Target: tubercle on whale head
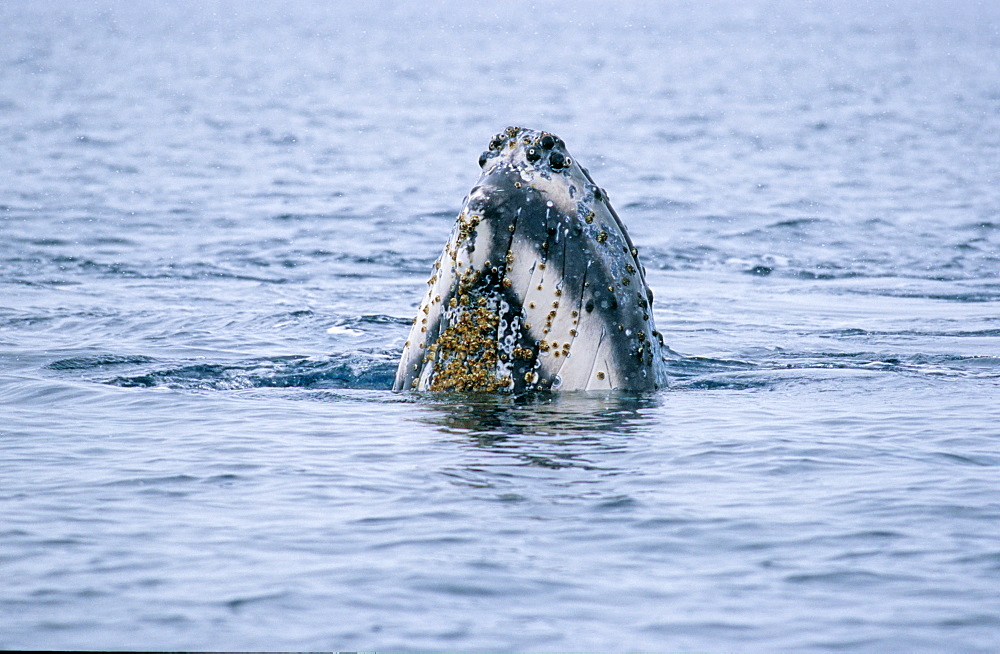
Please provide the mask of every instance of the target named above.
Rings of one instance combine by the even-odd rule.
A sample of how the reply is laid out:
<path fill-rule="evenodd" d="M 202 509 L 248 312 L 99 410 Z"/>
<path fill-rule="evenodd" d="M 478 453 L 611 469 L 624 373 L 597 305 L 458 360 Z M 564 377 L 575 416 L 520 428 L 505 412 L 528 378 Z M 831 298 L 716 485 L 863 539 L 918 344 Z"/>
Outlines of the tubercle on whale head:
<path fill-rule="evenodd" d="M 529 166 L 537 171 L 558 172 L 568 170 L 574 164 L 565 149 L 565 144 L 559 137 L 544 131 L 540 132 L 519 127 L 508 127 L 504 132 L 495 135 L 488 145 L 488 149 L 481 154 L 479 162 L 484 171 L 496 164 Z"/>
<path fill-rule="evenodd" d="M 606 193 L 594 183 L 589 174 L 569 153 L 563 140 L 550 132 L 512 126 L 492 138 L 486 151 L 481 154 L 479 161 L 482 173 L 474 191 L 484 186 L 497 186 L 500 179 L 506 177 L 511 181 L 514 189 L 533 190 L 548 194 L 549 198 L 566 213 L 571 213 L 587 202 L 599 202 L 607 199 Z"/>

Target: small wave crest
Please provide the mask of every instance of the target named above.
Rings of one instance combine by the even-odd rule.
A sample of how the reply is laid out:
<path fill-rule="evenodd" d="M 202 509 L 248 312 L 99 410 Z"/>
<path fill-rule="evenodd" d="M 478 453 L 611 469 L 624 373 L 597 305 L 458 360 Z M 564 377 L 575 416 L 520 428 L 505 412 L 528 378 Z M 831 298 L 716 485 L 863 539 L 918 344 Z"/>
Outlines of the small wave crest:
<path fill-rule="evenodd" d="M 111 378 L 105 383 L 121 387 L 146 388 L 162 387 L 185 390 L 236 390 L 262 388 L 357 389 L 387 389 L 391 387 L 397 362 L 394 354 L 382 352 L 361 351 L 356 353 L 334 355 L 325 358 L 289 357 L 278 359 L 258 359 L 233 363 L 191 363 L 163 366 Z"/>
<path fill-rule="evenodd" d="M 140 355 L 122 355 L 106 354 L 101 355 L 72 357 L 58 360 L 51 363 L 46 366 L 50 370 L 62 371 L 77 370 L 83 371 L 101 369 L 117 366 L 139 365 L 152 363 L 156 360 L 151 357 Z"/>

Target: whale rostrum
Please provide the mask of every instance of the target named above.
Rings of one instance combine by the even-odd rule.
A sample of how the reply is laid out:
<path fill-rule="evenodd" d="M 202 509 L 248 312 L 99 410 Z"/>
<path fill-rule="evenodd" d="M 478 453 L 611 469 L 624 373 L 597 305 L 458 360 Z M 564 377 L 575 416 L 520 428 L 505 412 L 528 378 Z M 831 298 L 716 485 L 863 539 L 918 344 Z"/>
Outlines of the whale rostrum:
<path fill-rule="evenodd" d="M 554 134 L 511 126 L 494 137 L 480 159 L 482 175 L 467 197 L 445 247 L 434 267 L 401 357 L 394 384 L 394 390 L 513 392 L 540 390 L 654 390 L 666 385 L 662 336 L 654 329 L 651 294 L 636 249 L 607 197 Z"/>

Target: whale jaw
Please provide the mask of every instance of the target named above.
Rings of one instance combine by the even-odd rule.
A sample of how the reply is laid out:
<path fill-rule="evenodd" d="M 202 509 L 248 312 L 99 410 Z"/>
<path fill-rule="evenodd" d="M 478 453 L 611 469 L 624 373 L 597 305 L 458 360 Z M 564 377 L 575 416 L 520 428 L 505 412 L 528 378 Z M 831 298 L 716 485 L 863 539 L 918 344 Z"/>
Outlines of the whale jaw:
<path fill-rule="evenodd" d="M 637 252 L 605 194 L 567 153 L 561 140 L 548 133 L 512 127 L 494 138 L 480 160 L 484 172 L 464 203 L 446 246 L 436 263 L 401 358 L 394 385 L 395 390 L 518 392 L 537 390 L 654 390 L 666 384 L 661 341 L 652 321 L 652 299 Z"/>

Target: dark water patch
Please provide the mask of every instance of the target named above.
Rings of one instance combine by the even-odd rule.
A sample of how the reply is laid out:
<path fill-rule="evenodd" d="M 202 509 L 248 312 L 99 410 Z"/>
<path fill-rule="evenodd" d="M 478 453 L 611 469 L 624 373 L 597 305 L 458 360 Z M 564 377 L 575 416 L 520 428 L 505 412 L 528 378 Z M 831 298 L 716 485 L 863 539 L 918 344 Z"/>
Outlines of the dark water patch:
<path fill-rule="evenodd" d="M 935 456 L 952 463 L 975 466 L 986 467 L 995 467 L 1000 465 L 1000 457 L 988 455 L 963 455 L 947 452 L 937 452 Z"/>
<path fill-rule="evenodd" d="M 50 370 L 63 371 L 73 370 L 78 371 L 86 371 L 117 366 L 149 364 L 156 360 L 152 357 L 141 355 L 122 355 L 106 354 L 89 356 L 75 357 L 57 360 L 45 366 Z"/>
<path fill-rule="evenodd" d="M 75 137 L 75 142 L 80 145 L 90 146 L 100 148 L 109 148 L 117 144 L 117 141 L 84 134 L 80 134 Z"/>
<path fill-rule="evenodd" d="M 125 387 L 156 387 L 161 386 L 185 388 L 221 388 L 224 384 L 223 380 L 229 377 L 230 366 L 207 364 L 194 365 L 157 371 L 130 377 L 118 377 L 108 382 L 114 385 Z M 231 383 L 225 387 L 234 388 L 243 387 L 244 383 L 235 385 Z"/>
<path fill-rule="evenodd" d="M 934 377 L 965 377 L 988 378 L 1000 377 L 1000 357 L 977 355 L 960 355 L 896 354 L 872 352 L 778 352 L 761 363 L 761 369 L 836 370 L 850 370 L 900 373 Z"/>
<path fill-rule="evenodd" d="M 416 256 L 411 253 L 404 253 L 391 250 L 386 250 L 367 255 L 349 258 L 359 264 L 375 264 L 388 267 L 396 273 L 413 270 L 429 273 L 434 257 L 422 256 Z"/>
<path fill-rule="evenodd" d="M 273 220 L 281 222 L 299 221 L 303 221 L 310 220 L 312 216 L 305 214 L 282 213 L 274 216 Z"/>
<path fill-rule="evenodd" d="M 630 511 L 641 506 L 641 503 L 633 497 L 626 495 L 621 495 L 603 500 L 594 506 L 593 510 L 597 512 L 617 512 L 621 511 L 625 512 Z"/>
<path fill-rule="evenodd" d="M 669 387 L 675 390 L 684 390 L 713 391 L 717 390 L 738 391 L 764 390 L 773 388 L 777 383 L 775 379 L 756 376 L 748 376 L 729 374 L 716 374 L 714 375 L 679 382 Z"/>
<path fill-rule="evenodd" d="M 984 356 L 893 354 L 874 352 L 795 352 L 775 351 L 763 354 L 759 360 L 753 362 L 720 360 L 689 357 L 667 362 L 669 389 L 676 390 L 750 390 L 772 389 L 788 383 L 810 383 L 845 374 L 893 373 L 931 377 L 1000 378 L 1000 357 Z"/>
<path fill-rule="evenodd" d="M 877 294 L 895 298 L 912 299 L 922 299 L 937 300 L 955 303 L 988 303 L 1000 301 L 1000 290 L 986 289 L 949 292 L 922 292 L 914 290 L 888 289 L 882 289 Z"/>
<path fill-rule="evenodd" d="M 984 232 L 1000 231 L 1000 222 L 995 222 L 991 220 L 983 220 L 976 222 L 967 224 L 960 227 L 960 228 L 969 230 L 986 231 Z"/>
<path fill-rule="evenodd" d="M 767 229 L 786 230 L 800 230 L 806 228 L 811 228 L 818 225 L 826 226 L 830 226 L 834 225 L 833 221 L 825 218 L 811 217 L 804 217 L 800 218 L 787 219 L 775 222 L 767 226 Z M 809 207 L 816 206 L 812 203 L 807 203 Z M 795 205 L 799 206 L 801 202 L 796 202 Z"/>
<path fill-rule="evenodd" d="M 6 259 L 5 264 L 17 264 L 8 271 L 8 282 L 31 286 L 35 285 L 50 286 L 54 284 L 80 284 L 79 279 L 98 278 L 125 280 L 176 280 L 180 281 L 223 280 L 248 281 L 271 284 L 287 284 L 289 279 L 283 276 L 266 276 L 244 272 L 240 267 L 266 268 L 281 261 L 246 259 L 227 266 L 201 262 L 189 262 L 179 263 L 127 261 L 104 261 L 74 254 L 59 253 L 54 256 L 39 255 Z M 108 240 L 106 244 L 118 244 L 117 240 Z M 46 280 L 45 274 L 53 276 Z M 265 261 L 265 265 L 260 265 L 260 261 Z M 72 277 L 60 279 L 59 276 Z"/>
<path fill-rule="evenodd" d="M 817 334 L 820 338 L 891 337 L 916 338 L 971 338 L 1000 337 L 1000 328 L 994 329 L 972 330 L 869 330 L 858 328 L 845 328 Z"/>
<path fill-rule="evenodd" d="M 977 614 L 956 618 L 941 620 L 937 624 L 942 627 L 951 629 L 967 627 L 981 627 L 985 626 L 1000 627 L 1000 616 L 992 613 L 977 613 Z"/>
<path fill-rule="evenodd" d="M 391 388 L 397 363 L 395 356 L 383 353 L 360 352 L 344 355 L 336 355 L 323 360 L 304 357 L 287 357 L 279 360 L 262 359 L 239 363 L 198 363 L 158 369 L 132 375 L 115 377 L 105 382 L 114 386 L 143 388 L 164 387 L 185 390 L 235 390 L 261 388 L 298 388 L 321 389 L 328 388 L 383 389 Z"/>
<path fill-rule="evenodd" d="M 864 587 L 872 587 L 887 583 L 897 582 L 902 583 L 918 581 L 922 578 L 917 575 L 910 575 L 879 573 L 862 570 L 845 570 L 837 571 L 792 574 L 785 577 L 785 581 L 794 584 L 811 584 L 835 586 Z"/>
<path fill-rule="evenodd" d="M 408 274 L 429 274 L 438 250 L 421 253 L 402 252 L 390 250 L 361 254 L 321 248 L 296 253 L 296 255 L 328 264 L 334 265 L 325 273 L 340 278 L 396 277 Z"/>
<path fill-rule="evenodd" d="M 994 573 L 1000 574 L 1000 550 L 995 551 L 959 556 L 954 562 L 975 566 L 978 568 L 984 568 Z"/>
<path fill-rule="evenodd" d="M 138 277 L 151 280 L 162 279 L 172 279 L 189 281 L 208 280 L 224 280 L 257 282 L 259 283 L 281 285 L 286 284 L 290 281 L 287 277 L 275 276 L 270 277 L 239 272 L 235 270 L 214 265 L 201 263 L 188 263 L 184 264 L 169 264 L 165 267 L 153 270 Z M 253 265 L 248 261 L 243 261 L 248 265 Z"/>
<path fill-rule="evenodd" d="M 551 469 L 557 470 L 573 466 L 573 464 L 545 456 L 527 453 L 520 453 L 518 457 L 524 465 Z"/>
<path fill-rule="evenodd" d="M 89 259 L 75 260 L 75 258 L 67 257 L 68 260 L 59 263 L 75 263 L 78 270 L 87 273 L 96 273 L 102 276 L 115 278 L 136 279 L 147 279 L 154 278 L 155 276 L 141 270 L 137 267 L 123 262 L 100 262 Z"/>
<path fill-rule="evenodd" d="M 50 315 L 10 315 L 6 316 L 0 316 L 0 327 L 15 330 L 29 329 L 41 327 L 48 327 L 58 319 L 54 316 Z M 30 286 L 31 284 L 25 284 Z"/>
<path fill-rule="evenodd" d="M 107 245 L 130 246 L 134 246 L 138 244 L 130 239 L 122 237 L 113 237 L 103 236 L 83 240 L 80 242 L 84 245 L 104 246 Z"/>
<path fill-rule="evenodd" d="M 710 374 L 725 373 L 739 371 L 756 370 L 759 366 L 753 363 L 739 360 L 716 359 L 703 357 L 680 357 L 665 361 L 668 374 L 671 378 L 688 378 Z"/>
<path fill-rule="evenodd" d="M 413 320 L 410 318 L 406 318 L 377 314 L 361 315 L 357 320 L 358 323 L 373 324 L 385 324 L 408 325 L 412 324 Z"/>
<path fill-rule="evenodd" d="M 271 603 L 288 597 L 290 593 L 284 592 L 273 592 L 247 596 L 235 597 L 224 602 L 225 607 L 231 611 L 238 612 L 243 608 L 259 604 Z"/>
<path fill-rule="evenodd" d="M 100 485 L 107 487 L 156 487 L 161 486 L 184 485 L 199 481 L 197 477 L 186 474 L 171 475 L 154 477 L 136 477 L 124 479 L 119 479 L 106 482 Z"/>
<path fill-rule="evenodd" d="M 14 243 L 25 243 L 40 247 L 57 247 L 66 246 L 71 243 L 67 240 L 54 237 L 45 237 L 41 238 L 18 239 L 17 238 L 10 240 Z"/>
<path fill-rule="evenodd" d="M 43 288 L 55 288 L 81 286 L 82 282 L 74 280 L 60 279 L 48 279 L 43 278 L 35 280 L 13 279 L 8 282 L 20 286 Z"/>

